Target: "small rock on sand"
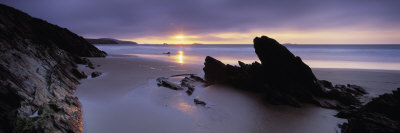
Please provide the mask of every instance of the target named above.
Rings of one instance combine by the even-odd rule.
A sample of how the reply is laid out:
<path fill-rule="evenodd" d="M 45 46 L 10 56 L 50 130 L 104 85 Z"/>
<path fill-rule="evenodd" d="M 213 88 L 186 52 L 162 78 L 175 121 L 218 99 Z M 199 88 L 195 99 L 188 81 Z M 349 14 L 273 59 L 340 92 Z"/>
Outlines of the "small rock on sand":
<path fill-rule="evenodd" d="M 103 73 L 96 71 L 91 73 L 92 78 L 94 78 L 99 76 Z"/>
<path fill-rule="evenodd" d="M 194 99 L 194 103 L 197 105 L 201 105 L 204 106 L 207 104 L 203 101 L 201 101 L 197 99 Z"/>

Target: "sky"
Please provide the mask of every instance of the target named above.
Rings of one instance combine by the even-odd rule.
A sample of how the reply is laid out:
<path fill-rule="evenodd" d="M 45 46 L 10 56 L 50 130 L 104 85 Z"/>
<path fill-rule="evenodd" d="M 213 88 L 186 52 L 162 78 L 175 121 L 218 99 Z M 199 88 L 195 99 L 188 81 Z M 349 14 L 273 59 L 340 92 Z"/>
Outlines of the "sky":
<path fill-rule="evenodd" d="M 0 3 L 8 5 L 23 11 L 33 16 L 68 29 L 77 34 L 87 38 L 114 38 L 135 41 L 142 44 L 160 44 L 164 43 L 175 44 L 191 44 L 195 43 L 210 44 L 252 44 L 253 37 L 264 35 L 274 38 L 282 43 L 309 44 L 400 44 L 400 0 L 271 0 L 2 0 Z"/>

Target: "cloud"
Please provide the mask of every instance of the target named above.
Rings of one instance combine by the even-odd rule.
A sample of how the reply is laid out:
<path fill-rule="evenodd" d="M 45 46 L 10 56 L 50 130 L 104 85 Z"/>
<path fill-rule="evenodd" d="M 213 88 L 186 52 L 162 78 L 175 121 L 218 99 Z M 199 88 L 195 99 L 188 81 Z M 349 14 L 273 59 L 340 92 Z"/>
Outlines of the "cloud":
<path fill-rule="evenodd" d="M 26 12 L 35 17 L 38 17 L 67 28 L 83 36 L 90 37 L 138 38 L 142 38 L 148 36 L 165 36 L 181 32 L 197 35 L 204 34 L 226 32 L 248 32 L 257 30 L 266 32 L 275 31 L 286 31 L 293 30 L 310 31 L 339 28 L 374 29 L 388 30 L 399 29 L 400 25 L 400 14 L 398 16 L 400 1 L 396 0 L 373 0 L 369 1 L 361 0 L 307 0 L 303 1 L 293 0 L 194 0 L 83 0 L 66 0 L 62 1 L 48 0 L 7 0 L 0 2 Z"/>

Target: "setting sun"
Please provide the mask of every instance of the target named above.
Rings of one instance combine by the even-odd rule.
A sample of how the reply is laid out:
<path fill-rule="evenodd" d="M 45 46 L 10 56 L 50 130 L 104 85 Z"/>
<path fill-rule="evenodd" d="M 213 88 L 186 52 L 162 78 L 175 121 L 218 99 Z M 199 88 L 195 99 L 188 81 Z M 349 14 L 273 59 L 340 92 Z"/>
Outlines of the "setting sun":
<path fill-rule="evenodd" d="M 176 38 L 181 39 L 185 38 L 183 37 L 185 36 L 176 36 Z"/>

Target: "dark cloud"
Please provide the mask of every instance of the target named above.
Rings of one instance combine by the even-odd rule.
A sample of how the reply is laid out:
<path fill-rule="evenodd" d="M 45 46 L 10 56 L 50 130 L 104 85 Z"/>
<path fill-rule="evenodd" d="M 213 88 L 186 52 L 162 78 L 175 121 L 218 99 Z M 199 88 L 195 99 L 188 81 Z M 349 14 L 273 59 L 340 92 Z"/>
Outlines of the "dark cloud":
<path fill-rule="evenodd" d="M 35 17 L 38 17 L 67 28 L 83 36 L 95 37 L 133 38 L 151 35 L 161 35 L 170 34 L 177 31 L 182 30 L 189 34 L 200 34 L 216 32 L 243 32 L 255 29 L 285 29 L 308 30 L 342 27 L 355 27 L 384 28 L 388 29 L 400 27 L 400 0 L 356 0 L 352 1 L 346 0 L 256 0 L 66 0 L 62 1 L 50 0 L 6 0 L 1 2 L 26 12 Z"/>

